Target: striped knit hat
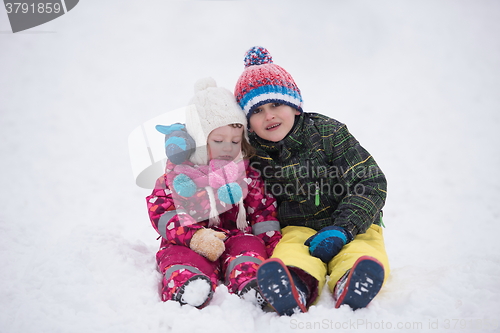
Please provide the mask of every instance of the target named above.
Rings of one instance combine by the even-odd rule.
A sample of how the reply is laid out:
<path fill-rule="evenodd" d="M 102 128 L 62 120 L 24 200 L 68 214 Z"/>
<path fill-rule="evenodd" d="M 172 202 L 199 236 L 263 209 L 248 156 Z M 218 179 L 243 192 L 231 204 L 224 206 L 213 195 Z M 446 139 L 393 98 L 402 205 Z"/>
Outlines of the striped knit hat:
<path fill-rule="evenodd" d="M 271 103 L 280 103 L 288 105 L 302 112 L 302 108 L 303 102 L 300 91 L 290 74 L 280 66 L 274 64 L 271 56 L 268 50 L 262 47 L 256 46 L 247 51 L 244 59 L 245 69 L 237 81 L 235 89 L 235 94 L 237 102 L 244 111 L 249 119 L 254 109 L 264 104 Z"/>

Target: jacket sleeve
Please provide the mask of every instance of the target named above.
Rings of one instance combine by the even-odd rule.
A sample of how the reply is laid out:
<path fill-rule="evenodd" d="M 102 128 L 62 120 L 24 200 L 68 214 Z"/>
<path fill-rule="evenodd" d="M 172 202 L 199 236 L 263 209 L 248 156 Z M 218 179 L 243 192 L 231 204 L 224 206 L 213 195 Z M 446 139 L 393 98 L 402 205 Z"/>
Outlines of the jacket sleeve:
<path fill-rule="evenodd" d="M 192 237 L 196 231 L 202 227 L 191 216 L 181 209 L 175 209 L 174 201 L 170 190 L 165 182 L 166 176 L 164 175 L 157 180 L 153 193 L 146 197 L 148 212 L 152 225 L 161 236 L 171 244 L 189 246 Z"/>
<path fill-rule="evenodd" d="M 277 218 L 277 203 L 275 198 L 270 193 L 266 193 L 265 189 L 265 185 L 258 171 L 249 166 L 247 169 L 247 179 L 251 180 L 248 186 L 248 194 L 244 201 L 247 211 L 247 216 L 252 228 L 252 233 L 263 240 L 266 246 L 268 256 L 271 256 L 277 244 L 281 238 L 280 224 Z"/>
<path fill-rule="evenodd" d="M 364 233 L 370 226 L 374 222 L 378 223 L 382 209 L 385 203 L 387 186 L 386 178 L 374 159 L 359 143 L 351 134 L 343 123 L 334 134 L 329 137 L 329 143 L 327 143 L 332 150 L 330 157 L 332 165 L 336 166 L 339 171 L 338 176 L 338 181 L 342 186 L 343 192 L 339 197 L 339 204 L 332 215 L 334 225 L 345 228 L 354 236 L 360 233 Z"/>

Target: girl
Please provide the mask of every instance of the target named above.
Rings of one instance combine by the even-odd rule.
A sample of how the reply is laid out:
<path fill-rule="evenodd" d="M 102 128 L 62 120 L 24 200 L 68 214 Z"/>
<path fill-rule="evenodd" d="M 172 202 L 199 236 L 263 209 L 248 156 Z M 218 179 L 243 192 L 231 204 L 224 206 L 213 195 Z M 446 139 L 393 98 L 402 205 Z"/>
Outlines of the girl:
<path fill-rule="evenodd" d="M 157 126 L 158 130 L 166 135 L 166 148 L 168 159 L 165 174 L 159 178 L 151 195 L 147 197 L 148 212 L 153 226 L 161 236 L 160 249 L 156 255 L 159 271 L 163 274 L 161 296 L 163 301 L 172 300 L 200 308 L 208 304 L 219 281 L 224 281 L 230 292 L 246 298 L 251 298 L 263 307 L 263 301 L 257 288 L 256 273 L 260 263 L 270 256 L 281 237 L 279 223 L 276 217 L 276 203 L 274 197 L 265 193 L 264 185 L 259 172 L 249 166 L 248 160 L 254 152 L 247 139 L 247 120 L 231 91 L 218 87 L 213 79 L 208 78 L 198 81 L 195 86 L 195 95 L 186 111 L 186 125 Z"/>

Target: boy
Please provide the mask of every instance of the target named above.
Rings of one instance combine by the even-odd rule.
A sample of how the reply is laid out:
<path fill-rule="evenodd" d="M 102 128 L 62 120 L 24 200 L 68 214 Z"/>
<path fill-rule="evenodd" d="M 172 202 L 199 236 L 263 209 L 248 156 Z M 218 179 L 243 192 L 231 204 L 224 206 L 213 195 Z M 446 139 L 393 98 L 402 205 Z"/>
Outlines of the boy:
<path fill-rule="evenodd" d="M 301 94 L 291 75 L 281 67 L 273 63 L 271 55 L 264 47 L 252 47 L 245 56 L 245 69 L 238 80 L 235 90 L 236 100 L 247 115 L 251 144 L 256 148 L 257 154 L 252 160 L 252 166 L 260 170 L 266 184 L 266 190 L 277 198 L 278 206 L 278 216 L 282 229 L 282 238 L 275 249 L 273 256 L 260 266 L 257 277 L 260 290 L 271 306 L 281 315 L 290 315 L 297 311 L 305 312 L 317 298 L 328 278 L 328 286 L 333 295 L 336 308 L 346 303 L 353 309 L 366 307 L 379 291 L 390 271 L 381 228 L 381 217 L 386 195 L 386 178 L 373 158 L 349 132 L 344 124 L 320 114 L 303 112 Z"/>

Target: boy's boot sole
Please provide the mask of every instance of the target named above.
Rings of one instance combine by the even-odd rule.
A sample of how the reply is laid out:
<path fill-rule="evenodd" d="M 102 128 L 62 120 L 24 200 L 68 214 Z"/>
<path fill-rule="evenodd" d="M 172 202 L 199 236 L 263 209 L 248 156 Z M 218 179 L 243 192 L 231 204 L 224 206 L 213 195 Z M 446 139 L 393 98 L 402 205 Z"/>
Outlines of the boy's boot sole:
<path fill-rule="evenodd" d="M 342 305 L 347 304 L 354 310 L 366 307 L 378 293 L 382 286 L 384 278 L 384 269 L 382 264 L 375 258 L 368 256 L 363 256 L 358 259 L 350 270 L 338 281 L 334 291 L 335 308 L 338 308 Z"/>
<path fill-rule="evenodd" d="M 292 315 L 297 312 L 306 312 L 307 310 L 306 306 L 300 300 L 298 292 L 292 277 L 286 265 L 279 258 L 272 258 L 263 262 L 260 266 L 257 272 L 257 281 L 261 294 L 272 308 L 280 315 Z"/>

